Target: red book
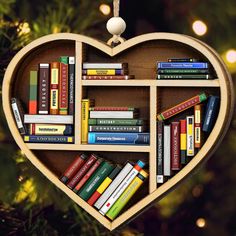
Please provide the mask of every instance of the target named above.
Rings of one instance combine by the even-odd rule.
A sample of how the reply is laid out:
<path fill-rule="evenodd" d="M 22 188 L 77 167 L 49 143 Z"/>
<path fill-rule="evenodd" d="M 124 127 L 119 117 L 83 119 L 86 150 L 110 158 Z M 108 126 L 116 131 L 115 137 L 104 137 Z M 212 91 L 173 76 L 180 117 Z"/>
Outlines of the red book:
<path fill-rule="evenodd" d="M 87 157 L 85 154 L 80 154 L 82 155 L 78 155 L 75 159 L 66 170 L 63 175 L 60 179 L 63 183 L 65 183 L 69 181 L 79 170 L 85 162 L 85 161 Z"/>
<path fill-rule="evenodd" d="M 180 123 L 178 122 L 172 122 L 171 125 L 171 170 L 180 170 Z"/>
<path fill-rule="evenodd" d="M 92 154 L 80 169 L 68 183 L 67 186 L 71 189 L 73 189 L 76 185 L 82 178 L 93 164 L 94 164 L 98 157 L 94 154 Z"/>
<path fill-rule="evenodd" d="M 112 75 L 108 76 L 110 75 L 106 76 L 94 75 L 88 76 L 90 75 L 85 75 L 81 77 L 83 78 L 81 79 L 86 80 L 125 80 L 134 79 L 134 76 L 132 75 Z"/>
<path fill-rule="evenodd" d="M 78 193 L 79 191 L 86 182 L 92 175 L 97 169 L 101 164 L 103 161 L 103 159 L 101 158 L 97 160 L 89 170 L 79 182 L 75 187 L 73 190 L 75 193 Z"/>

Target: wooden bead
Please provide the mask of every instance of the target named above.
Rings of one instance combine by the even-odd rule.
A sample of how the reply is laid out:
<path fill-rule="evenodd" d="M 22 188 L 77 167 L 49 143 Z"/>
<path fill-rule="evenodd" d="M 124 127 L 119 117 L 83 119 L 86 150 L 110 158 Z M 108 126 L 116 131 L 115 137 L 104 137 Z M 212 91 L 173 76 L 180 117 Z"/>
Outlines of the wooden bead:
<path fill-rule="evenodd" d="M 109 33 L 113 35 L 120 35 L 124 32 L 126 28 L 126 24 L 124 20 L 120 17 L 111 17 L 113 18 L 109 19 L 106 26 Z"/>

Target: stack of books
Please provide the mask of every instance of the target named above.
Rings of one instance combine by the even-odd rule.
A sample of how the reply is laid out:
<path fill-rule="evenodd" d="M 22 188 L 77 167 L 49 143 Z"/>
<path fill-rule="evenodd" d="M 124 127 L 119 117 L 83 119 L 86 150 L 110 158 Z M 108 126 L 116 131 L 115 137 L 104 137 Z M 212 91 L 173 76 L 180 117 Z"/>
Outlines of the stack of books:
<path fill-rule="evenodd" d="M 148 145 L 150 136 L 149 133 L 146 133 L 146 127 L 143 120 L 138 118 L 139 113 L 137 108 L 129 107 L 96 107 L 91 106 L 91 100 L 85 98 L 82 102 L 82 143 L 95 144 L 113 144 L 136 145 Z"/>
<path fill-rule="evenodd" d="M 172 176 L 184 167 L 197 153 L 202 146 L 204 137 L 210 133 L 215 123 L 219 109 L 219 96 L 209 96 L 203 92 L 165 111 L 164 111 L 157 115 L 157 183 L 160 184 Z M 182 118 L 169 121 L 169 118 L 171 118 L 189 108 L 191 115 L 182 114 Z"/>
<path fill-rule="evenodd" d="M 132 75 L 128 75 L 128 63 L 90 63 L 86 62 L 88 63 L 83 63 L 83 75 L 82 79 L 85 80 L 123 80 L 134 79 L 134 76 Z"/>
<path fill-rule="evenodd" d="M 86 154 L 82 153 L 75 158 L 75 159 L 65 171 L 60 179 L 65 184 L 91 206 L 95 207 L 102 215 L 106 215 L 111 220 L 115 219 L 134 194 L 140 187 L 148 176 L 147 172 L 142 169 L 146 164 L 139 160 L 138 162 L 134 164 L 128 161 L 123 167 L 112 163 L 102 158 L 95 154 L 88 156 Z"/>
<path fill-rule="evenodd" d="M 161 80 L 162 79 L 166 80 L 167 79 L 173 80 L 178 79 L 194 79 L 198 80 L 210 79 L 214 79 L 216 78 L 215 73 L 214 73 L 212 68 L 210 68 L 209 63 L 205 62 L 202 62 L 196 59 L 190 58 L 174 58 L 172 59 L 168 59 L 168 62 L 158 62 L 157 65 L 157 79 Z"/>
<path fill-rule="evenodd" d="M 39 70 L 31 70 L 29 77 L 29 91 L 28 114 L 22 114 L 19 103 L 16 98 L 12 98 L 12 107 L 16 120 L 16 122 L 21 133 L 24 137 L 24 142 L 55 143 L 74 143 L 73 130 L 74 98 L 75 74 L 75 57 L 61 56 L 59 62 L 41 63 L 38 66 Z"/>

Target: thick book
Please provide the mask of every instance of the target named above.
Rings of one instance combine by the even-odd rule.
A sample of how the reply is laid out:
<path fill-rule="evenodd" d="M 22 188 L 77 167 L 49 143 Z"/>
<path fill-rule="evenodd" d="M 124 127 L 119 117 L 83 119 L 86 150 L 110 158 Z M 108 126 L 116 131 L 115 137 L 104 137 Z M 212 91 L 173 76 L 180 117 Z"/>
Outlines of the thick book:
<path fill-rule="evenodd" d="M 164 122 L 162 121 L 157 121 L 157 160 L 157 183 L 164 183 L 163 163 L 163 130 Z"/>
<path fill-rule="evenodd" d="M 103 162 L 104 160 L 101 158 L 99 158 L 92 166 L 79 182 L 78 182 L 73 190 L 75 193 L 79 193 L 80 190 L 85 184 L 93 174 L 99 167 Z"/>
<path fill-rule="evenodd" d="M 144 127 L 142 126 L 110 126 L 106 125 L 106 126 L 97 125 L 93 125 L 91 126 L 90 124 L 89 128 L 89 132 L 123 132 L 130 133 L 128 132 L 137 133 L 144 132 Z"/>
<path fill-rule="evenodd" d="M 113 118 L 120 119 L 130 119 L 137 118 L 138 116 L 138 112 L 134 111 L 90 111 L 90 118 L 106 118 L 115 119 Z"/>
<path fill-rule="evenodd" d="M 109 186 L 103 193 L 95 203 L 94 206 L 96 208 L 99 210 L 104 205 L 107 200 L 111 195 L 117 188 L 120 184 L 130 172 L 132 170 L 133 166 L 131 163 L 127 162 L 125 166 L 124 166 L 120 172 L 112 182 Z"/>
<path fill-rule="evenodd" d="M 117 165 L 116 166 L 112 171 L 104 180 L 99 186 L 96 190 L 88 200 L 87 203 L 92 206 L 98 199 L 102 194 L 108 187 L 121 170 L 122 169 L 121 166 Z"/>
<path fill-rule="evenodd" d="M 104 144 L 131 145 L 147 145 L 149 144 L 150 134 L 148 133 L 111 133 L 93 132 L 89 132 L 88 135 L 88 143 L 91 144 Z"/>
<path fill-rule="evenodd" d="M 207 102 L 206 110 L 205 112 L 205 116 L 203 124 L 203 128 L 202 129 L 203 131 L 208 133 L 212 130 L 216 120 L 218 114 L 219 108 L 220 99 L 219 96 L 210 96 Z"/>
<path fill-rule="evenodd" d="M 25 114 L 24 117 L 24 123 L 31 123 L 48 124 L 73 124 L 73 116 L 71 115 L 35 115 Z"/>
<path fill-rule="evenodd" d="M 88 69 L 84 70 L 84 68 L 82 72 L 84 76 L 85 75 L 126 75 L 128 74 L 128 70 L 126 69 Z"/>
<path fill-rule="evenodd" d="M 164 176 L 168 176 L 167 177 L 171 176 L 171 126 L 169 125 L 164 125 L 164 132 L 163 147 L 164 151 L 163 152 L 163 169 Z"/>
<path fill-rule="evenodd" d="M 68 114 L 71 115 L 75 114 L 74 113 L 74 108 L 75 92 L 75 57 L 69 57 L 69 64 L 68 68 L 69 72 L 68 70 L 69 88 L 68 87 L 69 91 L 69 97 L 68 102 L 69 110 Z"/>
<path fill-rule="evenodd" d="M 128 63 L 90 63 L 86 62 L 84 63 L 83 64 L 83 69 L 124 69 L 128 68 Z"/>
<path fill-rule="evenodd" d="M 86 75 L 82 76 L 82 79 L 85 80 L 127 80 L 136 78 L 133 76 L 135 75 Z"/>
<path fill-rule="evenodd" d="M 60 178 L 61 181 L 66 184 L 79 170 L 83 165 L 85 162 L 87 158 L 88 157 L 84 154 L 79 154 L 81 155 L 77 155 L 74 160 L 64 172 L 62 176 Z"/>
<path fill-rule="evenodd" d="M 208 63 L 206 62 L 160 62 L 157 64 L 157 68 L 160 69 L 169 68 L 167 69 L 171 68 L 175 68 L 175 69 L 179 68 L 183 69 L 181 68 L 188 68 L 192 69 L 190 68 L 201 69 L 208 69 Z"/>
<path fill-rule="evenodd" d="M 194 116 L 188 116 L 186 117 L 187 123 L 187 156 L 194 156 L 195 151 L 194 148 Z"/>
<path fill-rule="evenodd" d="M 104 161 L 96 171 L 91 177 L 85 184 L 82 188 L 79 193 L 79 195 L 83 200 L 87 201 L 92 195 L 103 181 L 110 173 L 114 168 L 114 165 L 107 161 Z"/>
<path fill-rule="evenodd" d="M 68 136 L 73 134 L 73 127 L 72 125 L 56 124 L 30 124 L 29 134 L 32 135 L 63 135 Z"/>
<path fill-rule="evenodd" d="M 61 56 L 60 59 L 60 68 L 59 85 L 59 114 L 63 115 L 67 115 L 68 113 L 68 99 L 69 95 L 68 90 L 68 85 L 69 81 L 68 76 L 68 56 Z"/>
<path fill-rule="evenodd" d="M 39 66 L 39 77 L 38 96 L 38 113 L 41 114 L 49 114 L 49 94 L 50 74 L 49 64 L 47 63 L 40 63 Z"/>
<path fill-rule="evenodd" d="M 160 79 L 169 80 L 167 79 L 171 80 L 176 79 L 176 80 L 178 79 L 182 80 L 180 79 L 186 80 L 184 79 L 189 80 L 194 80 L 199 79 L 200 81 L 200 79 L 204 80 L 213 79 L 213 76 L 210 74 L 193 74 L 189 75 L 185 74 L 158 74 L 157 77 L 157 79 L 162 80 Z"/>
<path fill-rule="evenodd" d="M 158 72 L 158 74 L 185 74 L 183 75 L 187 74 L 185 75 L 190 74 L 188 75 L 197 74 L 209 74 L 209 70 L 207 69 L 159 69 Z"/>
<path fill-rule="evenodd" d="M 82 124 L 81 131 L 81 140 L 82 144 L 87 144 L 88 142 L 88 126 L 89 112 L 89 108 L 94 105 L 94 100 L 88 99 L 82 99 L 81 110 L 81 115 L 82 121 L 81 119 Z"/>
<path fill-rule="evenodd" d="M 50 72 L 50 113 L 51 115 L 55 115 L 59 114 L 59 78 L 60 72 L 59 74 L 60 67 L 60 63 L 58 62 L 53 62 L 49 65 L 51 66 Z"/>
<path fill-rule="evenodd" d="M 89 110 L 92 111 L 138 111 L 138 109 L 133 107 L 90 107 Z"/>
<path fill-rule="evenodd" d="M 181 164 L 187 164 L 187 158 L 186 154 L 187 150 L 187 122 L 185 118 L 184 120 L 180 120 L 180 146 Z"/>
<path fill-rule="evenodd" d="M 30 143 L 74 143 L 74 137 L 72 136 L 56 136 L 46 135 L 48 136 L 40 135 L 25 135 L 24 137 L 24 141 Z"/>
<path fill-rule="evenodd" d="M 109 210 L 112 206 L 126 189 L 132 181 L 135 178 L 145 165 L 146 164 L 141 161 L 138 161 L 133 168 L 120 184 L 117 188 L 108 199 L 103 206 L 99 211 L 102 215 L 105 215 Z"/>
<path fill-rule="evenodd" d="M 76 185 L 88 171 L 98 159 L 98 156 L 94 154 L 91 154 L 84 164 L 83 165 L 73 176 L 67 184 L 67 186 L 71 189 L 73 189 Z"/>
<path fill-rule="evenodd" d="M 157 119 L 160 120 L 165 120 L 181 112 L 198 104 L 206 100 L 207 98 L 207 94 L 203 92 L 204 93 L 202 93 L 191 98 L 176 105 L 171 108 L 168 109 L 164 111 L 157 115 Z"/>
<path fill-rule="evenodd" d="M 23 135 L 27 133 L 27 131 L 24 123 L 23 122 L 23 110 L 19 101 L 15 98 L 11 98 L 11 103 L 12 111 L 14 115 L 15 120 L 20 133 L 21 134 Z"/>
<path fill-rule="evenodd" d="M 201 148 L 202 144 L 202 125 L 203 109 L 203 104 L 199 104 L 194 106 L 194 144 L 195 148 Z"/>
<path fill-rule="evenodd" d="M 91 125 L 100 125 L 105 126 L 103 125 L 112 126 L 140 126 L 144 125 L 144 120 L 140 119 L 89 119 L 88 124 Z"/>
<path fill-rule="evenodd" d="M 180 165 L 180 123 L 178 122 L 171 122 L 171 170 L 180 170 L 181 166 Z"/>
<path fill-rule="evenodd" d="M 37 114 L 38 110 L 38 92 L 38 72 L 36 71 L 30 71 L 29 86 L 29 114 Z"/>

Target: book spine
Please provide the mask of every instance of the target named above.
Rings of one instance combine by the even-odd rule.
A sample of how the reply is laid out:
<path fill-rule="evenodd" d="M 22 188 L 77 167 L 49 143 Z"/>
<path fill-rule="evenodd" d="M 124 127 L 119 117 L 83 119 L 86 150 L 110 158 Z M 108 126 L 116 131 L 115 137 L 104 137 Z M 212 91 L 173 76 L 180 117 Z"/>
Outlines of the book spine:
<path fill-rule="evenodd" d="M 171 126 L 169 125 L 164 125 L 164 151 L 163 166 L 164 172 L 163 170 L 164 176 L 171 176 Z"/>
<path fill-rule="evenodd" d="M 83 69 L 121 69 L 128 68 L 128 63 L 85 63 L 87 62 L 83 63 Z"/>
<path fill-rule="evenodd" d="M 83 70 L 83 75 L 107 75 L 105 76 L 110 75 L 126 75 L 127 73 L 127 71 L 122 69 L 90 69 L 86 70 Z"/>
<path fill-rule="evenodd" d="M 158 74 L 192 74 L 190 75 L 195 74 L 208 74 L 209 72 L 209 70 L 207 69 L 159 69 L 158 72 Z"/>
<path fill-rule="evenodd" d="M 180 123 L 178 122 L 172 122 L 171 125 L 171 170 L 180 170 Z"/>
<path fill-rule="evenodd" d="M 104 192 L 95 203 L 94 206 L 96 208 L 99 210 L 105 203 L 111 195 L 117 188 L 125 178 L 132 169 L 133 167 L 128 161 L 121 171 Z"/>
<path fill-rule="evenodd" d="M 74 113 L 74 105 L 75 89 L 75 57 L 69 57 L 69 70 L 68 74 L 69 78 L 69 106 L 68 104 L 69 108 L 69 115 L 73 115 Z"/>
<path fill-rule="evenodd" d="M 50 88 L 50 114 L 55 115 L 57 115 L 59 111 L 58 108 L 59 110 L 59 73 L 60 63 L 58 62 L 54 62 L 52 63 L 51 64 L 51 71 Z"/>
<path fill-rule="evenodd" d="M 88 201 L 88 200 L 92 195 L 98 187 L 103 181 L 110 173 L 114 168 L 114 166 L 110 163 L 106 161 L 104 161 L 97 170 L 85 184 L 81 190 L 80 189 L 79 195 L 83 200 Z"/>
<path fill-rule="evenodd" d="M 117 200 L 129 185 L 132 181 L 134 179 L 144 166 L 144 163 L 140 161 L 139 161 L 125 178 L 113 193 L 106 202 L 103 206 L 99 211 L 102 215 L 105 215 L 109 210 L 112 206 Z"/>
<path fill-rule="evenodd" d="M 135 144 L 140 145 L 147 145 L 149 144 L 150 134 L 148 133 L 111 133 L 89 132 L 88 135 L 88 143 L 91 144 L 124 144 L 131 145 Z"/>
<path fill-rule="evenodd" d="M 201 148 L 202 144 L 202 104 L 199 104 L 194 106 L 194 139 L 195 137 L 194 141 L 194 144 L 195 148 Z"/>
<path fill-rule="evenodd" d="M 143 126 L 89 126 L 89 132 L 143 132 Z"/>
<path fill-rule="evenodd" d="M 204 62 L 159 62 L 158 65 L 158 69 L 171 68 L 178 69 L 176 68 L 180 69 L 184 68 L 187 69 L 185 68 L 203 69 L 207 69 L 208 67 L 208 63 Z"/>
<path fill-rule="evenodd" d="M 112 172 L 110 173 L 96 190 L 88 200 L 88 204 L 92 206 L 95 203 L 105 190 L 106 190 L 113 180 L 121 170 L 121 167 L 120 166 L 116 166 Z"/>
<path fill-rule="evenodd" d="M 86 75 L 82 76 L 82 79 L 85 80 L 125 80 L 134 79 L 134 76 L 132 75 L 110 75 L 106 76 L 102 75 L 94 75 L 88 76 L 90 75 Z"/>
<path fill-rule="evenodd" d="M 171 58 L 167 60 L 169 61 L 167 62 L 198 62 L 198 59 L 192 58 Z"/>
<path fill-rule="evenodd" d="M 73 116 L 69 115 L 46 115 L 48 116 L 42 115 L 33 115 L 25 114 L 24 117 L 24 123 L 29 123 L 52 124 L 73 124 Z"/>
<path fill-rule="evenodd" d="M 11 105 L 15 120 L 20 133 L 21 134 L 23 135 L 26 134 L 26 130 L 25 126 L 23 122 L 23 117 L 22 119 L 23 115 L 22 108 L 21 108 L 19 103 L 16 98 L 11 98 Z"/>
<path fill-rule="evenodd" d="M 121 126 L 119 125 L 124 126 L 140 126 L 144 125 L 144 121 L 140 119 L 89 119 L 89 125 L 108 125 L 108 126 L 112 125 Z"/>
<path fill-rule="evenodd" d="M 39 64 L 39 85 L 38 108 L 38 113 L 41 114 L 49 114 L 49 86 L 50 82 L 49 73 L 49 64 L 47 63 L 43 63 L 45 64 Z"/>
<path fill-rule="evenodd" d="M 164 183 L 163 162 L 163 128 L 164 122 L 162 121 L 158 121 L 157 124 L 157 183 Z"/>
<path fill-rule="evenodd" d="M 194 156 L 194 116 L 188 116 L 186 117 L 187 123 L 187 156 Z"/>
<path fill-rule="evenodd" d="M 87 160 L 83 165 L 73 177 L 67 184 L 67 186 L 71 189 L 73 189 L 76 185 L 81 179 L 97 160 L 98 158 L 95 154 L 91 154 L 89 158 Z"/>
<path fill-rule="evenodd" d="M 116 111 L 134 111 L 138 109 L 131 107 L 90 107 L 89 110 L 92 111 L 109 111 L 107 112 Z"/>
<path fill-rule="evenodd" d="M 61 177 L 60 180 L 64 183 L 66 184 L 79 170 L 85 162 L 85 161 L 87 157 L 85 154 L 80 154 L 82 155 L 78 155 L 75 159 L 65 171 Z"/>
<path fill-rule="evenodd" d="M 218 109 L 219 111 L 219 106 L 220 98 L 217 96 L 210 96 L 208 101 L 207 104 L 206 110 L 205 114 L 206 114 L 204 119 L 203 126 L 202 130 L 205 132 L 210 133 L 213 128 L 215 122 L 217 117 Z"/>
<path fill-rule="evenodd" d="M 199 75 L 195 74 L 188 75 L 184 74 L 175 74 L 177 75 L 171 74 L 167 74 L 169 75 L 163 74 L 158 74 L 157 77 L 159 79 L 211 79 L 212 77 L 208 74 L 197 74 Z"/>
<path fill-rule="evenodd" d="M 52 136 L 36 135 L 26 135 L 24 136 L 24 140 L 25 142 L 34 143 L 73 143 L 74 141 L 74 137 L 72 136 Z"/>
<path fill-rule="evenodd" d="M 137 117 L 138 113 L 134 111 L 90 111 L 90 118 L 106 118 L 115 119 L 113 118 L 122 119 L 132 119 Z"/>
<path fill-rule="evenodd" d="M 30 83 L 29 92 L 29 114 L 37 114 L 37 98 L 38 82 L 38 72 L 36 71 L 30 71 L 30 81 L 29 85 Z"/>
<path fill-rule="evenodd" d="M 67 115 L 68 113 L 68 96 L 69 98 L 68 89 L 68 57 L 66 56 L 61 56 L 60 59 L 60 68 L 59 85 L 59 114 L 63 115 Z"/>
<path fill-rule="evenodd" d="M 110 209 L 107 213 L 106 215 L 110 220 L 114 220 L 120 212 L 125 206 L 129 201 L 131 198 L 137 191 L 141 186 L 145 180 L 148 176 L 147 172 L 141 170 L 122 194 Z"/>
<path fill-rule="evenodd" d="M 206 100 L 207 98 L 207 97 L 206 93 L 202 93 L 200 94 L 195 96 L 169 109 L 157 115 L 157 119 L 160 120 L 165 120 L 185 110 Z"/>
<path fill-rule="evenodd" d="M 79 193 L 80 190 L 88 180 L 98 168 L 101 164 L 103 161 L 103 159 L 99 158 L 101 159 L 98 159 L 88 171 L 79 182 L 78 182 L 73 190 L 75 193 Z"/>
<path fill-rule="evenodd" d="M 187 159 L 186 155 L 187 147 L 187 124 L 186 120 L 180 120 L 180 146 L 181 160 L 181 164 L 187 164 Z"/>
<path fill-rule="evenodd" d="M 72 125 L 68 125 L 58 124 L 59 125 L 53 124 L 30 124 L 30 135 L 65 135 L 67 136 L 72 135 L 73 131 L 73 127 Z"/>

